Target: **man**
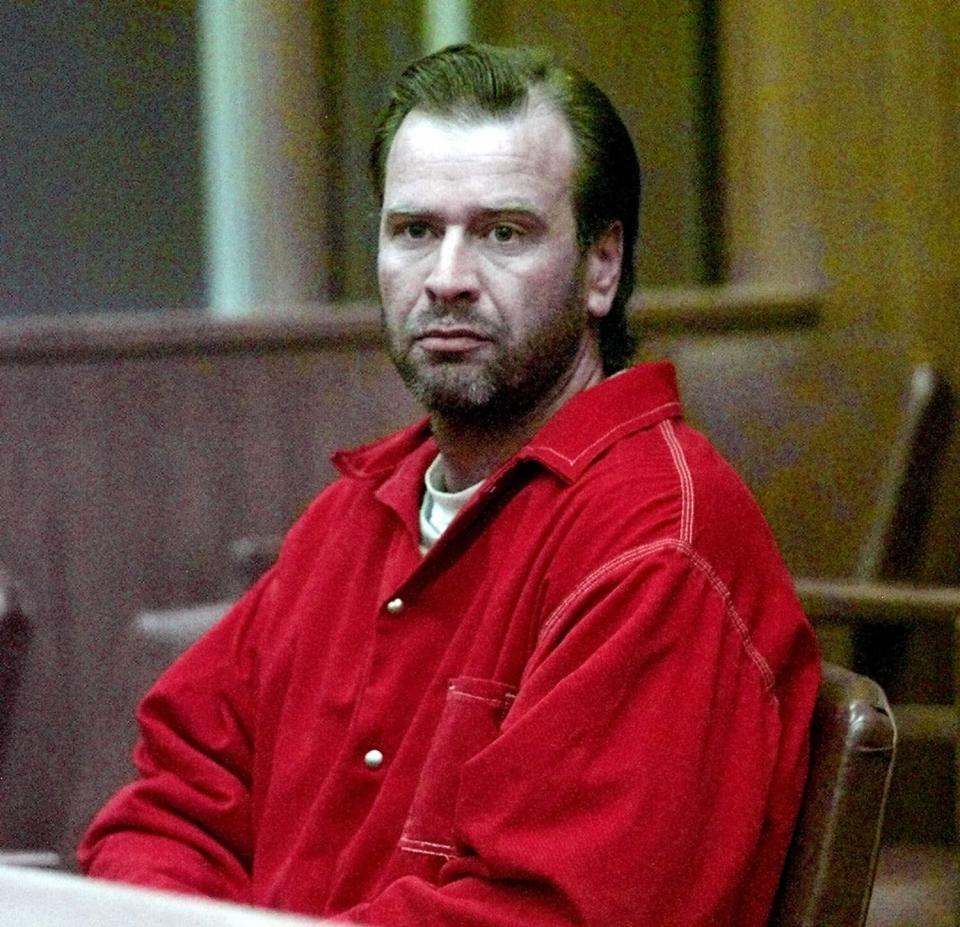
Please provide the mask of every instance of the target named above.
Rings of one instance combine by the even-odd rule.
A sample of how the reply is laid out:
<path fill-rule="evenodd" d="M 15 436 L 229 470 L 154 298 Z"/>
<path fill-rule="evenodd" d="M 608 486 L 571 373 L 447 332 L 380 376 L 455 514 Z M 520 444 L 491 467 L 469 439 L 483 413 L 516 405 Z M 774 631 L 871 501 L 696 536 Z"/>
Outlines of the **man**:
<path fill-rule="evenodd" d="M 772 538 L 747 491 L 705 440 L 683 423 L 670 365 L 645 365 L 612 377 L 631 355 L 623 311 L 631 290 L 640 178 L 630 138 L 608 101 L 592 84 L 539 53 L 459 45 L 415 63 L 402 75 L 380 124 L 370 160 L 382 207 L 378 267 L 388 345 L 401 374 L 429 412 L 428 420 L 380 442 L 336 457 L 343 478 L 322 493 L 287 538 L 278 561 L 224 620 L 164 675 L 140 707 L 139 779 L 116 796 L 94 822 L 79 851 L 90 874 L 359 922 L 390 925 L 765 924 L 805 779 L 808 723 L 818 681 L 817 651 Z"/>

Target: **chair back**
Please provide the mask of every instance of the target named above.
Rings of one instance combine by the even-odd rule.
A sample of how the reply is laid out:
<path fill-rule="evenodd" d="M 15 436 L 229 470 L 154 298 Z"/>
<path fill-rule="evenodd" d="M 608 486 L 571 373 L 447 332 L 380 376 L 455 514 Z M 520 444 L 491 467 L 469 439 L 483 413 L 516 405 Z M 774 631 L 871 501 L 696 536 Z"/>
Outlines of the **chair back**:
<path fill-rule="evenodd" d="M 244 536 L 233 540 L 228 546 L 228 557 L 231 565 L 232 585 L 226 589 L 227 594 L 238 596 L 248 588 L 268 569 L 273 565 L 279 555 L 283 540 L 283 534 L 262 534 Z"/>
<path fill-rule="evenodd" d="M 2 762 L 13 723 L 13 712 L 17 695 L 24 672 L 31 636 L 31 627 L 21 608 L 17 589 L 5 571 L 0 567 L 0 762 Z"/>
<path fill-rule="evenodd" d="M 878 484 L 872 517 L 860 548 L 854 576 L 862 580 L 911 580 L 917 578 L 923 567 L 921 559 L 939 477 L 954 426 L 955 397 L 949 383 L 935 367 L 926 361 L 912 366 L 900 400 L 901 413 L 896 432 L 885 455 L 884 469 Z"/>
<path fill-rule="evenodd" d="M 872 680 L 836 665 L 826 662 L 811 729 L 810 768 L 795 832 L 788 854 L 770 924 L 774 927 L 860 927 L 865 923 L 873 884 L 882 823 L 896 745 L 896 728 L 883 690 Z"/>

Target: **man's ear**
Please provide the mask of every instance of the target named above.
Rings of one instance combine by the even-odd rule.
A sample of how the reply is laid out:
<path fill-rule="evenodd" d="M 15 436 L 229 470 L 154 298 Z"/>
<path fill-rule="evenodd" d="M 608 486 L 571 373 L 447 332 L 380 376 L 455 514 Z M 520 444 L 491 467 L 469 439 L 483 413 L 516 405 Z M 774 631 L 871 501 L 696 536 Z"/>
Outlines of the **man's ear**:
<path fill-rule="evenodd" d="M 598 318 L 606 316 L 610 310 L 620 279 L 624 245 L 622 224 L 617 220 L 593 241 L 586 254 L 584 285 L 585 285 L 586 307 L 591 316 Z"/>

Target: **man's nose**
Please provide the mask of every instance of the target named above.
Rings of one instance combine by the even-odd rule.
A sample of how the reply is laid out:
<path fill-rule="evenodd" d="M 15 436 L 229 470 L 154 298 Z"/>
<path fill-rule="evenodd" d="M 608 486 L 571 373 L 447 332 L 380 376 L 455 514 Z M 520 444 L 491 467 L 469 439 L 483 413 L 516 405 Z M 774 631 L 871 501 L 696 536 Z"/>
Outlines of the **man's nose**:
<path fill-rule="evenodd" d="M 433 301 L 445 303 L 463 301 L 472 302 L 478 297 L 479 289 L 475 259 L 469 238 L 461 229 L 447 229 L 434 252 L 432 268 L 425 282 L 427 293 Z"/>

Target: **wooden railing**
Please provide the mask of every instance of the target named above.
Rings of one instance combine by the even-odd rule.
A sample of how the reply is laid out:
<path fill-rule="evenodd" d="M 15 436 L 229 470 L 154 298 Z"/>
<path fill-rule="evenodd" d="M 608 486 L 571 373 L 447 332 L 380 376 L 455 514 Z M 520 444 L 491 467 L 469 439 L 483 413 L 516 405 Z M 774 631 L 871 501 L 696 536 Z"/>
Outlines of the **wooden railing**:
<path fill-rule="evenodd" d="M 284 308 L 283 312 L 266 308 L 242 318 L 224 319 L 198 312 L 176 311 L 150 313 L 38 316 L 0 321 L 0 363 L 40 361 L 84 360 L 112 357 L 156 357 L 174 354 L 212 354 L 319 348 L 339 351 L 375 347 L 381 342 L 380 311 L 376 304 L 369 302 Z M 817 289 L 748 284 L 707 287 L 667 287 L 639 289 L 630 304 L 631 326 L 639 333 L 673 334 L 760 331 L 808 327 L 817 323 L 825 294 Z"/>

